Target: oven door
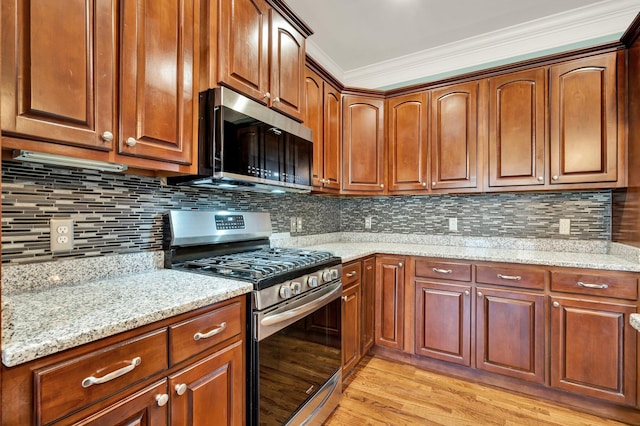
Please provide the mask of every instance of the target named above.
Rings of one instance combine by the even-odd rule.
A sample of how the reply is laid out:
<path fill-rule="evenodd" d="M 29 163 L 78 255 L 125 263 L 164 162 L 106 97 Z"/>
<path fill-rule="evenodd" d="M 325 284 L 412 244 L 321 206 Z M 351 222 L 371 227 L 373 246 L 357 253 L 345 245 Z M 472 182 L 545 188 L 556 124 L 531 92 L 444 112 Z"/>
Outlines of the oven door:
<path fill-rule="evenodd" d="M 314 424 L 313 416 L 324 408 L 330 411 L 334 408 L 328 401 L 339 397 L 341 390 L 341 305 L 342 281 L 336 281 L 298 299 L 269 311 L 253 313 L 254 333 L 250 358 L 250 425 Z"/>

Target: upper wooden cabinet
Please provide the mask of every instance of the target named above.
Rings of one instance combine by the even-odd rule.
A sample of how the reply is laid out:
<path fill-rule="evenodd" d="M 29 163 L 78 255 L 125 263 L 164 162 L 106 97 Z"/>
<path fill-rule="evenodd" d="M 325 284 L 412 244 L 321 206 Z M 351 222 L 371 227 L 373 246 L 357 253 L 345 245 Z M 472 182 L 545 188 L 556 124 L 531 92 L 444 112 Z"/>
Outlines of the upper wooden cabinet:
<path fill-rule="evenodd" d="M 546 91 L 546 69 L 540 68 L 508 74 L 489 79 L 489 187 L 529 185 L 543 185 L 545 181 L 545 149 L 546 137 L 545 133 Z"/>
<path fill-rule="evenodd" d="M 199 36 L 196 25 L 199 0 L 188 0 L 176 2 L 163 2 L 139 0 L 122 2 L 122 16 L 120 101 L 121 121 L 118 152 L 122 154 L 186 164 L 191 162 L 194 142 L 197 138 L 198 96 L 198 66 L 197 57 Z"/>
<path fill-rule="evenodd" d="M 613 182 L 618 180 L 618 161 L 619 147 L 617 99 L 617 52 L 571 61 L 550 67 L 550 160 L 551 184 L 602 182 Z"/>
<path fill-rule="evenodd" d="M 340 189 L 341 183 L 341 96 L 340 92 L 314 72 L 307 68 L 305 72 L 305 114 L 304 125 L 312 129 L 314 146 L 313 157 L 313 171 L 312 175 L 313 185 L 319 189 L 335 191 Z"/>
<path fill-rule="evenodd" d="M 343 103 L 343 190 L 350 192 L 380 193 L 384 191 L 384 103 L 382 99 L 351 95 L 344 95 Z"/>
<path fill-rule="evenodd" d="M 433 90 L 431 94 L 431 138 L 430 142 L 431 162 L 431 190 L 468 189 L 477 188 L 478 120 L 478 82 L 474 81 L 449 86 Z"/>
<path fill-rule="evenodd" d="M 269 7 L 265 0 L 226 0 L 219 2 L 218 57 L 218 81 L 300 121 L 305 117 L 303 112 L 305 80 L 304 76 L 305 50 L 305 37 L 277 12 Z"/>
<path fill-rule="evenodd" d="M 402 96 L 389 99 L 387 104 L 388 158 L 388 188 L 389 192 L 398 191 L 415 191 L 428 190 L 428 105 L 429 92 L 421 92 L 414 94 Z"/>
<path fill-rule="evenodd" d="M 112 151 L 117 129 L 114 107 L 114 98 L 116 41 L 116 25 L 115 2 L 111 0 L 98 0 L 90 2 L 79 0 L 55 1 L 30 1 L 2 1 L 2 130 L 4 134 L 108 151 Z"/>

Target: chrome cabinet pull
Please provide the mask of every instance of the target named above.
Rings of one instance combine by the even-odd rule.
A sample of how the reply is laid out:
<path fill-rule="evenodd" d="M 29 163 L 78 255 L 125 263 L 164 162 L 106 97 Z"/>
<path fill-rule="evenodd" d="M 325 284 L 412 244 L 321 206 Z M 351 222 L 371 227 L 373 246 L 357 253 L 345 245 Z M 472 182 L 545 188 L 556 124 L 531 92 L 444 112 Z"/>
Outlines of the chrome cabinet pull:
<path fill-rule="evenodd" d="M 186 392 L 187 388 L 187 385 L 184 383 L 180 384 L 175 385 L 175 390 L 177 394 L 177 395 L 181 396 L 182 395 Z"/>
<path fill-rule="evenodd" d="M 433 272 L 444 274 L 451 274 L 452 272 L 452 270 L 450 269 L 445 269 L 435 268 L 436 267 L 432 268 Z"/>
<path fill-rule="evenodd" d="M 108 131 L 105 131 L 101 136 L 102 140 L 106 142 L 110 142 L 114 140 L 114 134 Z"/>
<path fill-rule="evenodd" d="M 156 398 L 157 404 L 160 408 L 161 407 L 167 404 L 169 400 L 169 395 L 167 394 L 157 394 L 155 400 Z"/>
<path fill-rule="evenodd" d="M 225 330 L 227 326 L 227 322 L 222 322 L 218 327 L 206 333 L 197 332 L 193 337 L 194 340 L 197 341 L 201 339 L 206 339 L 211 337 Z"/>
<path fill-rule="evenodd" d="M 357 275 L 357 272 L 355 271 L 350 272 L 352 273 L 346 273 L 346 275 L 349 279 L 350 278 Z"/>
<path fill-rule="evenodd" d="M 501 279 L 508 280 L 520 281 L 523 278 L 520 276 L 513 276 L 509 275 L 497 274 L 497 277 Z"/>
<path fill-rule="evenodd" d="M 596 289 L 606 289 L 609 287 L 608 284 L 595 284 L 580 282 L 576 282 L 577 286 L 585 288 Z"/>
<path fill-rule="evenodd" d="M 95 384 L 101 384 L 105 383 L 122 376 L 126 374 L 134 369 L 141 364 L 141 357 L 136 357 L 131 360 L 130 364 L 124 367 L 107 374 L 105 376 L 99 377 L 90 376 L 82 380 L 82 387 L 87 388 Z"/>

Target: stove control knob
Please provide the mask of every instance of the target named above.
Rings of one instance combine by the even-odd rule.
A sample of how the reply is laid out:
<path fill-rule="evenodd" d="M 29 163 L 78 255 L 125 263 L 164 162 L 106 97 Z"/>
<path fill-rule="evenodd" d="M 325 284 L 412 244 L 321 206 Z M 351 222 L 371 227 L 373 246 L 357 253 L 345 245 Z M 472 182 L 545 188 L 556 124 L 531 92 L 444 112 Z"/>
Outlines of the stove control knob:
<path fill-rule="evenodd" d="M 291 287 L 288 285 L 282 285 L 279 290 L 279 294 L 281 298 L 286 299 L 291 297 L 292 295 Z"/>
<path fill-rule="evenodd" d="M 324 270 L 322 274 L 323 282 L 326 282 L 331 281 L 332 277 L 331 271 L 327 270 Z"/>
<path fill-rule="evenodd" d="M 329 272 L 331 272 L 331 278 L 335 280 L 336 279 L 338 279 L 339 275 L 338 271 L 337 269 L 333 269 Z"/>
<path fill-rule="evenodd" d="M 291 292 L 293 295 L 297 295 L 301 293 L 301 287 L 302 287 L 301 283 L 297 282 L 292 282 L 290 288 L 291 288 Z"/>
<path fill-rule="evenodd" d="M 307 281 L 307 283 L 310 288 L 314 288 L 318 286 L 318 277 L 314 276 L 310 276 Z"/>

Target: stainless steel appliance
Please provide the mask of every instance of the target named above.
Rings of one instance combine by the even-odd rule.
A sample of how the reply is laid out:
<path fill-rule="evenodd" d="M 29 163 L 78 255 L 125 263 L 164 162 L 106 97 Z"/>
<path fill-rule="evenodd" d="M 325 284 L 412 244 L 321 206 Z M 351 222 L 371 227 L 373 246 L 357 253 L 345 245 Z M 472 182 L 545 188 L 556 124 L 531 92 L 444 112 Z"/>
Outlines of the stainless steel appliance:
<path fill-rule="evenodd" d="M 254 289 L 249 295 L 248 305 L 247 356 L 247 424 L 252 425 L 320 425 L 336 406 L 341 394 L 341 314 L 342 274 L 341 260 L 328 252 L 281 248 L 270 248 L 268 237 L 272 233 L 269 213 L 204 212 L 194 211 L 170 211 L 167 215 L 170 240 L 168 257 L 171 268 L 253 282 Z"/>
<path fill-rule="evenodd" d="M 199 129 L 199 159 L 197 176 L 187 176 L 168 178 L 169 183 L 202 187 L 248 190 L 266 192 L 310 192 L 312 184 L 311 180 L 313 147 L 311 130 L 299 123 L 287 117 L 225 87 L 203 91 L 199 98 L 200 106 Z"/>

